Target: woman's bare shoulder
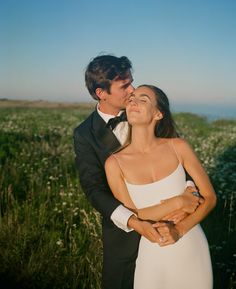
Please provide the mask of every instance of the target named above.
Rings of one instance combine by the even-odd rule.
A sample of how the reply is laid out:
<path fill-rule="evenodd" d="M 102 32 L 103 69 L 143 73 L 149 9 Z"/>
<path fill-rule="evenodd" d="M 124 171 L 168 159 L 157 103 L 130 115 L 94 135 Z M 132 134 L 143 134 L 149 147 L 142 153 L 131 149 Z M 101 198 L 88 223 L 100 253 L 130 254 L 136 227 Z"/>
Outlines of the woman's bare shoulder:
<path fill-rule="evenodd" d="M 105 170 L 114 170 L 119 168 L 116 157 L 115 158 L 114 154 L 112 154 L 106 159 L 105 164 Z"/>
<path fill-rule="evenodd" d="M 118 166 L 119 161 L 121 161 L 129 152 L 130 151 L 128 146 L 124 148 L 123 148 L 120 150 L 111 154 L 106 160 L 105 162 L 105 166 L 116 166 L 114 167 Z"/>
<path fill-rule="evenodd" d="M 182 138 L 174 138 L 172 139 L 173 145 L 176 151 L 182 159 L 184 161 L 186 159 L 188 159 L 194 155 L 195 155 L 195 153 L 192 147 L 188 141 L 186 139 Z"/>
<path fill-rule="evenodd" d="M 190 147 L 190 145 L 187 140 L 186 140 L 183 138 L 172 138 L 168 141 L 172 142 L 175 147 L 180 149 L 184 149 L 188 147 Z"/>

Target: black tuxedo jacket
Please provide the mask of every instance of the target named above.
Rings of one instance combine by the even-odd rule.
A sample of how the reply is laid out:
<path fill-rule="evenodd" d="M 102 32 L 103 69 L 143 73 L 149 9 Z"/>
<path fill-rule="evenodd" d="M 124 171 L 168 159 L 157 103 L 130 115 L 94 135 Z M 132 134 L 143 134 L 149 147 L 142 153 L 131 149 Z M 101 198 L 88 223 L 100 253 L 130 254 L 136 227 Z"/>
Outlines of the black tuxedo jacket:
<path fill-rule="evenodd" d="M 106 127 L 106 124 L 95 110 L 89 117 L 74 130 L 74 145 L 76 157 L 76 164 L 79 171 L 80 181 L 83 190 L 93 207 L 100 212 L 103 218 L 103 235 L 103 288 L 132 288 L 134 271 L 140 237 L 140 235 L 134 231 L 128 233 L 116 227 L 110 219 L 112 212 L 121 204 L 113 195 L 109 188 L 106 178 L 104 167 L 105 160 L 115 151 L 120 147 L 120 143 L 110 129 Z"/>
<path fill-rule="evenodd" d="M 106 127 L 106 124 L 95 110 L 89 117 L 74 130 L 74 144 L 76 156 L 76 165 L 79 171 L 80 181 L 82 187 L 87 197 L 95 209 L 100 212 L 104 219 L 110 219 L 111 214 L 120 203 L 119 201 L 115 199 L 111 192 L 107 183 L 104 167 L 105 162 L 109 155 L 120 147 L 120 143 L 110 129 Z"/>

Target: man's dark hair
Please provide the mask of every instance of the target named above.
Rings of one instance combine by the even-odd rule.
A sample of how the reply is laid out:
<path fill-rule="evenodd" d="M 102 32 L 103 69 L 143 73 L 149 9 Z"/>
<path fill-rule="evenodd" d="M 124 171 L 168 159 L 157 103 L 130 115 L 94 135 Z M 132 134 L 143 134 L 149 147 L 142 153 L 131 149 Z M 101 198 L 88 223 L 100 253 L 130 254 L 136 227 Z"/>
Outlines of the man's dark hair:
<path fill-rule="evenodd" d="M 101 55 L 93 59 L 88 65 L 85 72 L 85 80 L 86 86 L 89 92 L 94 99 L 99 100 L 95 92 L 98 87 L 110 93 L 111 81 L 120 79 L 122 80 L 127 78 L 128 71 L 132 69 L 132 65 L 129 59 L 126 56 L 118 57 L 110 55 Z"/>

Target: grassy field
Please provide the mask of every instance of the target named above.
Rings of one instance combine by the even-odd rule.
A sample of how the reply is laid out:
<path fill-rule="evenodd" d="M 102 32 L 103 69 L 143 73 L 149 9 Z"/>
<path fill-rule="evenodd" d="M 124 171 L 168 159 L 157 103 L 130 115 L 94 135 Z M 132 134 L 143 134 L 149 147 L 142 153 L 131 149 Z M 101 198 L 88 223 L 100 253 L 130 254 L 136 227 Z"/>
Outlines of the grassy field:
<path fill-rule="evenodd" d="M 92 109 L 88 107 L 23 107 L 0 107 L 0 182 L 0 287 L 6 289 L 10 288 L 31 289 L 38 288 L 43 289 L 90 288 L 99 289 L 102 251 L 100 237 L 101 228 L 99 215 L 93 210 L 86 200 L 81 190 L 77 172 L 74 165 L 73 142 L 72 138 L 73 128 L 79 124 Z M 236 120 L 221 120 L 209 123 L 203 118 L 190 114 L 176 114 L 175 118 L 182 135 L 192 144 L 210 176 L 218 196 L 218 203 L 215 209 L 202 224 L 209 241 L 214 272 L 215 284 L 214 289 L 231 289 L 236 288 L 236 193 Z"/>

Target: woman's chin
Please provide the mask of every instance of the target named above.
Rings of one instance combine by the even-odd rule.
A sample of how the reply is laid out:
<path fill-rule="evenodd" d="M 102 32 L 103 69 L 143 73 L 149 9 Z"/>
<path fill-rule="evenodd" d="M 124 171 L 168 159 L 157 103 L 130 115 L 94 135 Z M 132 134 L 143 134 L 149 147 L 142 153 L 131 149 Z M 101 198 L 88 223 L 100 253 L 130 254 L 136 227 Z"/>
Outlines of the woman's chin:
<path fill-rule="evenodd" d="M 128 118 L 130 117 L 127 118 L 128 122 L 131 126 L 136 125 L 143 123 L 140 119 L 133 117 Z"/>

